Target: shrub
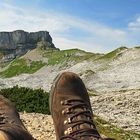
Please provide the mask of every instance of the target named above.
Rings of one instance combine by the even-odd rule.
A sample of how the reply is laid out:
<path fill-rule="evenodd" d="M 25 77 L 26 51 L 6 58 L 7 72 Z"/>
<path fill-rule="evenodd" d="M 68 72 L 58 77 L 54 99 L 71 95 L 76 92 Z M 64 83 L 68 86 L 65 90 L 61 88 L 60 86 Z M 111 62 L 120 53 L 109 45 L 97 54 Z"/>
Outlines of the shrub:
<path fill-rule="evenodd" d="M 13 102 L 14 102 L 19 112 L 20 111 L 33 112 L 46 114 L 50 114 L 49 107 L 49 94 L 43 90 L 42 89 L 38 89 L 34 90 L 29 88 L 14 86 L 13 88 L 2 89 L 0 90 L 0 94 L 4 96 Z"/>

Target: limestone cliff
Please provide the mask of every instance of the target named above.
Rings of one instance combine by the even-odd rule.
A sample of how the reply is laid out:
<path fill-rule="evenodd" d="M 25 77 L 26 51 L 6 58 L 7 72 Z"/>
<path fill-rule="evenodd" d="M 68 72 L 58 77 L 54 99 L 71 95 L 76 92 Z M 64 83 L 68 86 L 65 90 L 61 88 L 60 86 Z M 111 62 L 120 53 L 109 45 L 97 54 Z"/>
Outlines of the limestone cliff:
<path fill-rule="evenodd" d="M 26 32 L 22 30 L 15 30 L 17 31 L 9 32 L 0 32 L 0 50 L 1 54 L 4 54 L 1 61 L 8 61 L 13 59 L 24 54 L 28 51 L 37 47 L 37 44 L 41 42 L 45 43 L 46 48 L 45 49 L 51 48 L 55 48 L 54 44 L 52 43 L 52 39 L 50 35 L 49 36 L 49 32 L 45 31 L 33 32 Z"/>

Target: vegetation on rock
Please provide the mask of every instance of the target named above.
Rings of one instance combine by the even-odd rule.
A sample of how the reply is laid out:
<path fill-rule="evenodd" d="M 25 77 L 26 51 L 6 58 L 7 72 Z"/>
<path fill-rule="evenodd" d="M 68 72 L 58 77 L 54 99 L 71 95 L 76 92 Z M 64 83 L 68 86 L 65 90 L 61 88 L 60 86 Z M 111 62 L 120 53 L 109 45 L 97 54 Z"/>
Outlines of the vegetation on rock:
<path fill-rule="evenodd" d="M 87 52 L 77 49 L 71 49 L 69 50 L 55 51 L 51 50 L 53 51 L 49 51 L 44 53 L 44 57 L 47 57 L 48 59 L 48 65 L 52 65 L 59 64 L 65 62 L 73 61 L 75 62 L 79 62 L 87 59 L 93 56 L 94 54 L 95 56 L 95 54 Z"/>
<path fill-rule="evenodd" d="M 40 61 L 34 61 L 30 62 L 30 60 L 20 59 L 16 58 L 18 59 L 16 59 L 9 65 L 8 69 L 7 69 L 4 71 L 0 73 L 1 76 L 5 77 L 9 78 L 7 77 L 12 77 L 18 75 L 22 73 L 28 73 L 30 74 L 35 72 L 45 65 L 45 64 Z"/>
<path fill-rule="evenodd" d="M 127 47 L 121 47 L 119 48 L 118 48 L 115 50 L 106 54 L 99 58 L 100 59 L 110 59 L 115 57 L 120 53 L 122 53 L 120 52 L 127 49 Z"/>
<path fill-rule="evenodd" d="M 130 131 L 126 131 L 120 128 L 117 128 L 119 127 L 113 125 L 106 121 L 102 119 L 98 116 L 96 116 L 94 117 L 95 123 L 96 125 L 98 130 L 101 134 L 110 138 L 114 138 L 116 140 L 135 140 L 140 138 L 140 134 Z"/>
<path fill-rule="evenodd" d="M 27 53 L 24 58 L 24 56 L 21 58 L 17 58 L 10 63 L 6 70 L 5 70 L 1 72 L 0 73 L 1 76 L 4 77 L 8 78 L 11 77 L 24 73 L 28 73 L 30 74 L 34 73 L 44 66 L 47 65 L 47 66 L 52 65 L 62 64 L 61 65 L 62 67 L 67 65 L 70 63 L 76 64 L 77 63 L 86 60 L 90 58 L 97 57 L 97 54 L 92 53 L 83 51 L 78 49 L 76 49 L 64 50 L 60 51 L 56 49 L 48 49 L 47 51 L 39 47 L 40 48 L 38 48 L 31 52 L 29 52 L 30 54 L 27 59 L 26 55 L 29 53 Z M 37 58 L 38 56 L 36 55 L 39 55 L 40 60 L 39 61 L 35 60 L 32 59 L 33 54 L 34 56 L 35 54 Z M 47 62 L 43 62 L 44 59 L 47 59 Z M 44 46 L 42 45 L 41 45 L 42 47 Z"/>

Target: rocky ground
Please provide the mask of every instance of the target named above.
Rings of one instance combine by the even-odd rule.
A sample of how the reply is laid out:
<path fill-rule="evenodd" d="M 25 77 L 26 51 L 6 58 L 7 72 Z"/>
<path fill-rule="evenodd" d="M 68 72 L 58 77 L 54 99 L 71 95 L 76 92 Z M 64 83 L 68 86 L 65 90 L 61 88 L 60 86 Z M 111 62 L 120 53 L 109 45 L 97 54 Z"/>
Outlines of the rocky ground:
<path fill-rule="evenodd" d="M 55 140 L 55 135 L 53 123 L 52 119 L 50 115 L 46 115 L 37 113 L 20 113 L 21 118 L 24 124 L 28 130 L 32 135 L 32 136 L 38 140 Z"/>
<path fill-rule="evenodd" d="M 116 126 L 124 129 L 125 130 L 130 130 L 137 133 L 138 134 L 140 134 L 140 90 L 130 90 L 128 91 L 124 91 L 116 92 L 112 93 L 100 94 L 96 96 L 91 96 L 91 102 L 92 108 L 95 114 L 103 119 Z M 55 135 L 53 123 L 52 119 L 50 115 L 46 115 L 37 113 L 19 113 L 21 114 L 21 118 L 29 131 L 37 140 L 47 140 L 45 139 L 51 140 L 55 140 Z M 132 97 L 133 95 L 133 99 Z"/>
<path fill-rule="evenodd" d="M 94 113 L 107 121 L 115 125 L 124 129 L 125 130 L 131 130 L 136 132 L 140 134 L 140 90 L 129 90 L 127 91 L 123 90 L 119 92 L 115 92 L 107 93 L 103 95 L 94 96 L 91 98 L 92 106 Z"/>

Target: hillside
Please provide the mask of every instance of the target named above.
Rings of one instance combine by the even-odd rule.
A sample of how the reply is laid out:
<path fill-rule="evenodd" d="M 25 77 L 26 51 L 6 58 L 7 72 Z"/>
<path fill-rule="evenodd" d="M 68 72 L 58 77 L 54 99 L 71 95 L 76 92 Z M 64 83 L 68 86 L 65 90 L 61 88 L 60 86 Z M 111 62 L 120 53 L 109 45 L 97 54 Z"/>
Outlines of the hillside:
<path fill-rule="evenodd" d="M 49 66 L 55 66 L 55 67 L 59 66 L 59 70 L 68 68 L 78 63 L 88 59 L 90 58 L 94 59 L 99 57 L 101 55 L 99 54 L 95 54 L 91 53 L 76 49 L 66 50 L 60 51 L 56 49 L 52 49 L 46 50 L 42 49 L 39 47 L 37 47 L 37 48 L 27 52 L 26 54 L 21 57 L 17 58 L 10 63 L 5 69 L 5 67 L 1 68 L 1 72 L 0 75 L 7 78 L 10 77 L 11 77 L 24 73 L 29 73 L 29 74 L 37 72 L 37 70 L 38 70 L 44 66 L 48 67 Z"/>
<path fill-rule="evenodd" d="M 140 109 L 139 111 L 140 102 L 140 47 L 130 48 L 122 47 L 115 50 L 109 53 L 105 54 L 96 54 L 77 49 L 65 50 L 57 50 L 51 49 L 46 51 L 38 46 L 36 49 L 28 51 L 25 55 L 21 56 L 12 61 L 5 67 L 1 68 L 0 77 L 0 88 L 4 88 L 11 87 L 17 85 L 25 87 L 36 88 L 34 89 L 41 88 L 45 90 L 45 91 L 49 91 L 54 79 L 58 73 L 65 71 L 71 71 L 77 73 L 83 80 L 89 92 L 93 110 L 95 114 L 108 122 L 113 125 L 123 129 L 126 131 L 130 131 L 133 133 L 137 133 L 137 139 L 140 139 Z M 100 128 L 103 132 L 109 133 L 102 129 L 109 125 L 105 123 L 105 126 Z M 136 140 L 133 136 L 132 140 Z M 117 128 L 116 133 L 119 131 Z"/>
<path fill-rule="evenodd" d="M 34 88 L 40 87 L 48 91 L 55 76 L 60 72 L 67 71 L 71 71 L 79 74 L 84 81 L 86 85 L 89 90 L 97 92 L 116 91 L 132 89 L 139 89 L 140 83 L 139 79 L 140 73 L 140 48 L 119 48 L 107 54 L 96 54 L 83 51 L 78 49 L 66 50 L 58 51 L 60 50 L 51 50 L 45 51 L 38 48 L 30 51 L 21 57 L 14 60 L 8 65 L 4 68 L 2 68 L 0 74 L 3 78 L 0 80 L 1 84 L 0 88 L 17 85 L 33 87 Z M 32 85 L 30 81 L 34 81 L 34 84 Z M 47 87 L 46 85 L 47 82 Z M 7 83 L 8 80 L 8 84 Z"/>

